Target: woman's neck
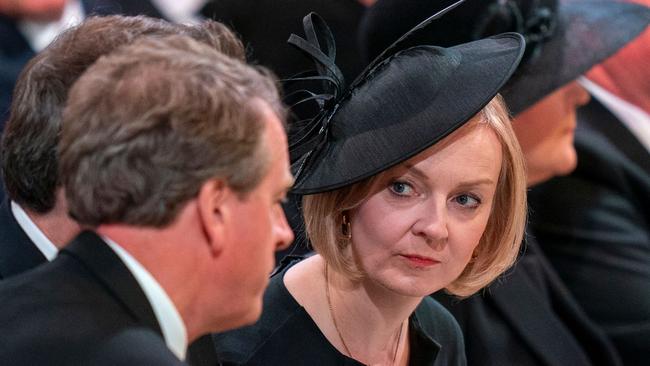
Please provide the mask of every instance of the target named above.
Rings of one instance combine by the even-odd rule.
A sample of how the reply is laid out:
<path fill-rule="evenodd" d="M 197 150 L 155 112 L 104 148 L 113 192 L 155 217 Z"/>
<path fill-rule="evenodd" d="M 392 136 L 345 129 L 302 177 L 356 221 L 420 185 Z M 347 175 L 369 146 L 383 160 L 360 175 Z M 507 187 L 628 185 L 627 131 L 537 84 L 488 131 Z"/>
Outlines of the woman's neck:
<path fill-rule="evenodd" d="M 291 268 L 285 276 L 285 283 L 289 291 L 306 310 L 326 337 L 340 352 L 366 364 L 392 365 L 394 359 L 407 361 L 408 352 L 408 319 L 422 299 L 400 295 L 367 279 L 355 282 L 329 268 L 327 281 L 325 275 L 325 263 L 321 256 L 314 256 Z M 396 357 L 396 346 L 399 337 L 399 346 Z M 327 295 L 329 289 L 329 302 Z"/>

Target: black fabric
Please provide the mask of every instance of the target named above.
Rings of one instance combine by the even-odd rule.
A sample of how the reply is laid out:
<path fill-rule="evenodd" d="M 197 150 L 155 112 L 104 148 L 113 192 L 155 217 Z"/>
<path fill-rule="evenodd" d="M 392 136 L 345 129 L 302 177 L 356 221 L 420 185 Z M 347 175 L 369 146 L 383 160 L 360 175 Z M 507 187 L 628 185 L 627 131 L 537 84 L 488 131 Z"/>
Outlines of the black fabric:
<path fill-rule="evenodd" d="M 46 258 L 33 243 L 17 222 L 11 210 L 10 201 L 4 200 L 0 207 L 0 281 L 22 273 L 46 262 Z"/>
<path fill-rule="evenodd" d="M 365 9 L 358 1 L 350 0 L 211 0 L 202 11 L 203 15 L 226 24 L 239 34 L 247 48 L 249 61 L 269 67 L 281 78 L 288 78 L 312 68 L 311 61 L 300 56 L 286 43 L 290 34 L 302 32 L 302 17 L 313 11 L 324 17 L 328 22 L 339 45 L 337 63 L 347 80 L 352 80 L 364 68 L 353 35 L 356 33 L 359 21 Z"/>
<path fill-rule="evenodd" d="M 465 338 L 468 364 L 486 366 L 516 365 L 520 366 L 535 365 L 557 366 L 570 365 L 620 365 L 620 360 L 614 348 L 601 331 L 589 320 L 547 262 L 534 240 L 528 238 L 525 249 L 514 268 L 503 275 L 485 290 L 466 299 L 461 300 L 441 292 L 434 295 L 458 320 Z"/>
<path fill-rule="evenodd" d="M 19 74 L 23 67 L 35 54 L 25 38 L 18 29 L 17 24 L 15 20 L 4 15 L 0 14 L 0 132 L 9 116 L 9 112 L 13 89 Z"/>
<path fill-rule="evenodd" d="M 83 232 L 52 261 L 0 284 L 0 332 L 3 336 L 0 345 L 0 365 L 83 365 L 85 359 L 105 346 L 104 342 L 124 331 L 135 327 L 148 329 L 158 338 L 162 337 L 159 325 L 149 303 L 137 282 L 116 254 L 95 233 Z"/>
<path fill-rule="evenodd" d="M 516 115 L 556 89 L 575 79 L 593 66 L 612 54 L 643 31 L 650 22 L 650 9 L 641 5 L 609 0 L 542 0 L 538 1 L 516 0 L 467 0 L 436 22 L 428 31 L 417 36 L 412 42 L 447 47 L 493 34 L 510 31 L 521 32 L 527 39 L 527 55 L 517 71 L 501 91 L 512 113 Z M 368 62 L 403 33 L 422 20 L 449 4 L 451 0 L 411 0 L 378 0 L 366 13 L 360 26 L 359 37 L 360 47 Z"/>
<path fill-rule="evenodd" d="M 300 259 L 295 257 L 287 257 L 273 276 L 264 296 L 264 308 L 261 318 L 255 325 L 237 330 L 213 335 L 219 359 L 226 365 L 361 365 L 360 363 L 342 354 L 329 343 L 308 314 L 295 300 L 284 286 L 283 279 L 285 272 Z M 409 319 L 409 329 L 411 353 L 409 365 L 464 365 L 463 340 L 457 325 L 449 313 L 432 299 L 426 298 L 418 307 Z"/>
<path fill-rule="evenodd" d="M 156 18 L 163 18 L 162 13 L 148 0 L 143 1 L 141 0 L 136 1 L 122 0 L 82 0 L 86 14 L 88 15 L 107 15 L 118 14 L 134 16 L 135 15 L 144 15 Z"/>
<path fill-rule="evenodd" d="M 531 216 L 531 226 L 543 249 L 563 280 L 590 317 L 594 319 L 614 342 L 626 365 L 646 365 L 650 357 L 650 154 L 620 121 L 596 100 L 592 99 L 590 103 L 579 110 L 575 142 L 578 158 L 578 168 L 569 176 L 556 178 L 533 189 L 529 196 L 534 210 Z"/>
<path fill-rule="evenodd" d="M 99 345 L 98 349 L 95 350 L 87 357 L 80 363 L 84 365 L 101 366 L 171 366 L 186 365 L 174 356 L 161 338 L 155 333 L 149 329 L 145 328 L 128 328 L 110 337 Z"/>

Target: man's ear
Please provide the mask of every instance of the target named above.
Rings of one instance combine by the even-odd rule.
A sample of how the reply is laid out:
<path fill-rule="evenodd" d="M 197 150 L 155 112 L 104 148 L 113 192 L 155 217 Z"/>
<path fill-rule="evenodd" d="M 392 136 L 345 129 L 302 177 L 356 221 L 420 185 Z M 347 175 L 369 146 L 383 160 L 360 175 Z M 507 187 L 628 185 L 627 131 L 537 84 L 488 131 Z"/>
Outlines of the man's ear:
<path fill-rule="evenodd" d="M 198 193 L 197 202 L 199 219 L 211 251 L 214 256 L 218 256 L 221 252 L 225 243 L 225 239 L 228 216 L 228 210 L 227 203 L 229 196 L 233 194 L 224 181 L 220 179 L 213 179 L 203 183 Z"/>

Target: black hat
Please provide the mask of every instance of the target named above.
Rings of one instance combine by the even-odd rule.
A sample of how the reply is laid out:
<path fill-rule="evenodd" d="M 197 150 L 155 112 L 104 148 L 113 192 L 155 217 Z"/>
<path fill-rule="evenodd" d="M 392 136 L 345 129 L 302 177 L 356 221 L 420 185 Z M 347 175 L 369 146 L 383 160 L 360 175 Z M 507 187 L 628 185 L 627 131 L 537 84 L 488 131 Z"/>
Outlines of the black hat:
<path fill-rule="evenodd" d="M 556 89 L 573 80 L 615 52 L 642 32 L 650 22 L 650 9 L 644 6 L 610 0 L 528 0 L 468 0 L 410 41 L 425 44 L 450 46 L 498 33 L 510 31 L 522 33 L 527 41 L 526 53 L 520 67 L 501 91 L 511 111 L 516 115 Z M 378 0 L 367 12 L 360 27 L 359 40 L 362 51 L 367 59 L 371 58 L 412 26 L 444 6 L 450 0 Z"/>
<path fill-rule="evenodd" d="M 494 97 L 516 68 L 524 52 L 524 40 L 518 33 L 507 33 L 481 40 L 446 48 L 429 45 L 413 45 L 409 43 L 410 37 L 428 28 L 443 11 L 421 23 L 388 48 L 347 88 L 334 62 L 335 48 L 332 37 L 325 22 L 313 12 L 304 18 L 306 40 L 293 34 L 288 41 L 313 58 L 317 65 L 319 76 L 299 78 L 307 81 L 319 80 L 325 83 L 328 90 L 320 95 L 303 89 L 306 99 L 319 101 L 322 108 L 316 117 L 290 131 L 290 149 L 292 160 L 292 169 L 296 178 L 293 193 L 312 194 L 340 188 L 376 174 L 417 154 L 445 137 L 468 121 Z"/>

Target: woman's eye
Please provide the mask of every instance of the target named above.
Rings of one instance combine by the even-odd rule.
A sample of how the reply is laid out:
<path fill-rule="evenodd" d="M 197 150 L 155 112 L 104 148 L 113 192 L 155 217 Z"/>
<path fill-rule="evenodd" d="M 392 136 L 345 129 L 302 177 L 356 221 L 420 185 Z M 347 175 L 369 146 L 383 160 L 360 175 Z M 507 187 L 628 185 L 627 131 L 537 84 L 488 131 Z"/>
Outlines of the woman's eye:
<path fill-rule="evenodd" d="M 479 206 L 480 202 L 481 201 L 477 198 L 467 194 L 463 194 L 456 197 L 455 200 L 457 203 L 464 207 L 471 208 L 475 208 Z"/>
<path fill-rule="evenodd" d="M 391 182 L 390 189 L 391 191 L 396 194 L 401 196 L 405 196 L 412 195 L 414 190 L 413 191 L 413 187 L 409 184 L 404 182 L 397 181 L 392 183 Z"/>

